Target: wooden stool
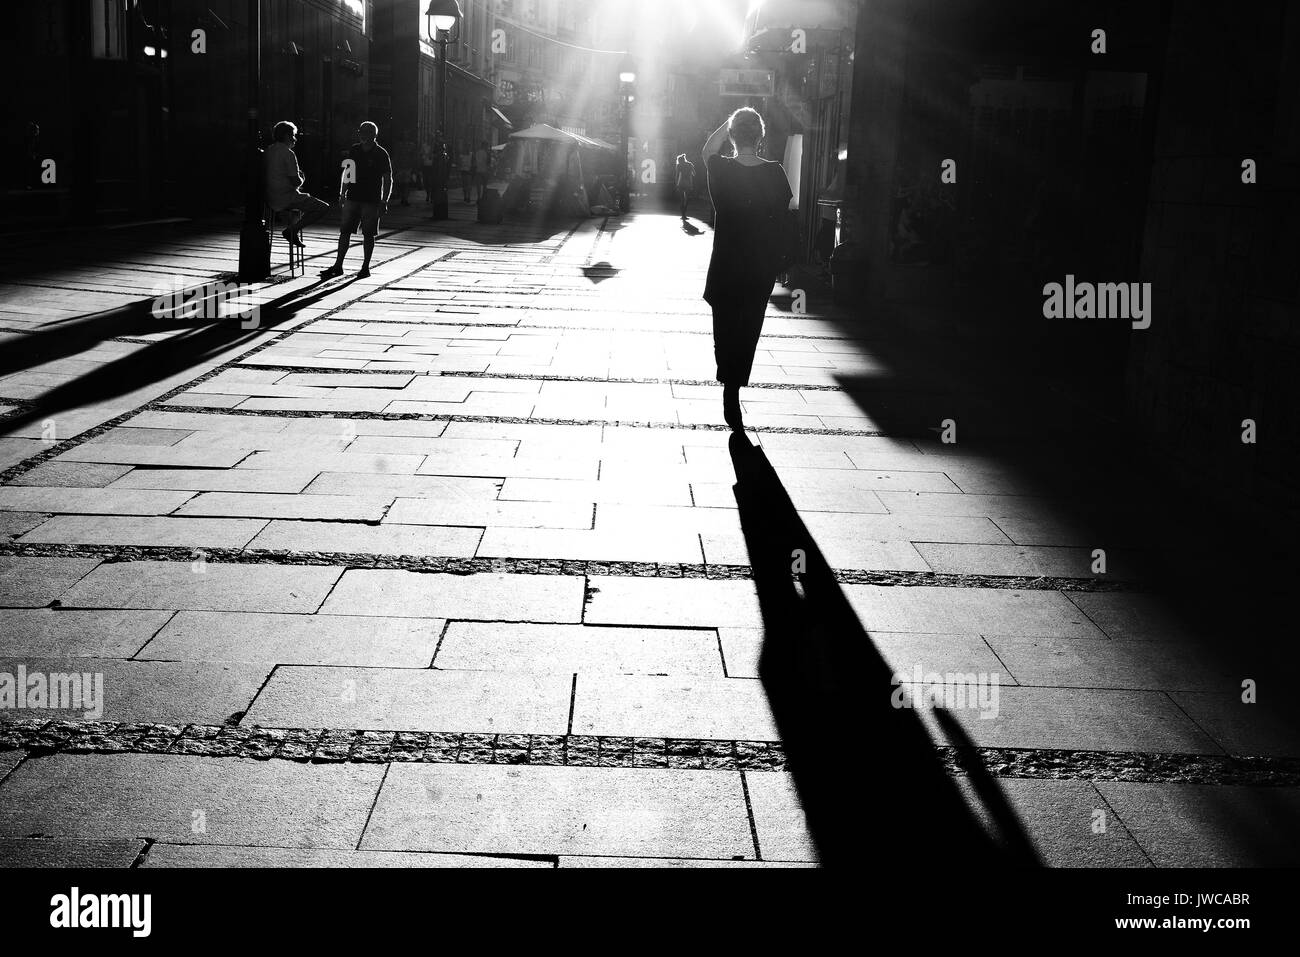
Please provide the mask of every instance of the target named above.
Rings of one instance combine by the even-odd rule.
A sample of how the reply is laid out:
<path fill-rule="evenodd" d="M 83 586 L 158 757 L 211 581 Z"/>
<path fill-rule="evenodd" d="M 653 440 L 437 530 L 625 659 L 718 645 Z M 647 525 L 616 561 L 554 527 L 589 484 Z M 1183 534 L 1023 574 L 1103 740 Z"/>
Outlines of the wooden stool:
<path fill-rule="evenodd" d="M 273 210 L 269 205 L 264 208 L 264 220 L 267 224 L 268 236 L 273 259 L 277 233 L 281 232 L 280 219 L 282 215 L 285 219 L 284 229 L 290 228 L 296 221 L 298 214 L 297 210 L 290 208 L 279 210 Z M 305 275 L 305 248 L 285 240 L 289 253 L 289 261 L 291 277 L 296 275 L 296 269 L 301 268 Z"/>

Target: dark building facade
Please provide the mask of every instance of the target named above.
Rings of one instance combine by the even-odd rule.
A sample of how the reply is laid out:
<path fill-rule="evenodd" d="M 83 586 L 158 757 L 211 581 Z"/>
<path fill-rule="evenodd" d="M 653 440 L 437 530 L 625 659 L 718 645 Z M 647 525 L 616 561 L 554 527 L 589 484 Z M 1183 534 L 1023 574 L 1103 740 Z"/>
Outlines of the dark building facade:
<path fill-rule="evenodd" d="M 381 139 L 391 146 L 406 143 L 415 153 L 442 133 L 453 155 L 483 140 L 493 140 L 492 83 L 483 76 L 488 55 L 487 16 L 478 4 L 461 2 L 464 17 L 447 45 L 446 101 L 444 106 L 438 44 L 431 42 L 424 4 L 411 0 L 375 0 L 374 11 L 373 75 L 369 100 L 373 120 L 381 126 Z"/>
<path fill-rule="evenodd" d="M 1300 444 L 1295 417 L 1300 245 L 1300 10 L 1282 0 L 1262 0 L 1230 11 L 1179 3 L 1041 5 L 1013 0 L 862 0 L 856 40 L 846 193 L 847 237 L 861 249 L 865 292 L 854 319 L 919 313 L 1003 339 L 1022 361 L 1056 372 L 1062 392 L 1111 417 L 1202 499 L 1277 529 L 1294 527 Z M 1151 283 L 1151 324 L 1142 330 L 1116 321 L 1069 322 L 1045 320 L 1043 289 L 1069 274 L 1096 282 Z M 1253 443 L 1242 442 L 1246 419 L 1271 433 Z M 1245 160 L 1253 160 L 1255 182 L 1243 182 Z M 951 183 L 940 178 L 947 160 L 955 164 Z"/>
<path fill-rule="evenodd" d="M 28 143 L 31 124 L 40 128 L 30 152 L 56 161 L 56 181 L 32 190 L 13 188 L 7 192 L 7 217 L 15 222 L 108 221 L 195 214 L 241 205 L 249 103 L 250 3 L 245 0 L 90 0 L 53 0 L 15 8 L 15 53 L 7 62 L 9 89 L 22 91 L 3 106 L 7 141 Z M 293 119 L 303 130 L 298 151 L 310 190 L 328 195 L 336 188 L 338 155 L 355 139 L 355 127 L 366 115 L 369 60 L 368 4 L 358 0 L 260 0 L 259 125 L 264 144 L 276 120 Z"/>

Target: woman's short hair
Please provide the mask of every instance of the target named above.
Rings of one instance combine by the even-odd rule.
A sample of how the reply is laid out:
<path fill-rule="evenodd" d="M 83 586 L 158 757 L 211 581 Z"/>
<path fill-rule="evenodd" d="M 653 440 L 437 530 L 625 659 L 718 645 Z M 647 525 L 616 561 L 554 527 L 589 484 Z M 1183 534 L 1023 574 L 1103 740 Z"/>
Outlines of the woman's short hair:
<path fill-rule="evenodd" d="M 298 129 L 296 125 L 289 121 L 281 121 L 274 126 L 273 133 L 273 137 L 276 142 L 283 142 L 287 140 L 290 135 L 297 135 Z"/>
<path fill-rule="evenodd" d="M 728 134 L 737 147 L 756 147 L 765 135 L 765 125 L 762 117 L 755 109 L 748 107 L 744 107 L 735 111 L 729 119 Z"/>

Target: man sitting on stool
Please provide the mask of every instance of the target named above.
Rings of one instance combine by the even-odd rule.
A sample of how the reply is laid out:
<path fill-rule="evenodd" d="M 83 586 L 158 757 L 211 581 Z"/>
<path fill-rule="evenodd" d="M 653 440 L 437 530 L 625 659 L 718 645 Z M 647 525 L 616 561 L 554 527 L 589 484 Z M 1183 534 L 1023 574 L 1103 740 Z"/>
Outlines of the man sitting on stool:
<path fill-rule="evenodd" d="M 352 146 L 344 165 L 340 188 L 340 196 L 344 210 L 335 264 L 321 273 L 322 278 L 329 279 L 343 275 L 343 263 L 350 244 L 350 236 L 360 223 L 363 239 L 363 263 L 357 277 L 367 279 L 381 212 L 386 211 L 393 184 L 393 170 L 389 153 L 377 143 L 377 125 L 368 121 L 362 123 L 358 129 L 360 141 Z"/>
<path fill-rule="evenodd" d="M 284 238 L 293 245 L 301 247 L 305 245 L 301 237 L 302 230 L 317 221 L 329 211 L 328 204 L 301 191 L 304 181 L 293 146 L 297 139 L 298 129 L 293 122 L 283 121 L 276 124 L 273 130 L 274 141 L 266 151 L 266 199 L 273 212 L 294 210 L 293 220 L 283 232 Z"/>

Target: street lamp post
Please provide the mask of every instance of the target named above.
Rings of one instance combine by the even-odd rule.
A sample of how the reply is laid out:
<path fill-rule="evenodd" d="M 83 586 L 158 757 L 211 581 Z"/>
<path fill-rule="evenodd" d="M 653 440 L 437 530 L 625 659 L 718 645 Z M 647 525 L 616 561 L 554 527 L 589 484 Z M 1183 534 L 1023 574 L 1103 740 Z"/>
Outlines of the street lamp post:
<path fill-rule="evenodd" d="M 263 199 L 264 155 L 260 145 L 259 107 L 261 75 L 260 12 L 260 0 L 248 0 L 248 83 L 246 173 L 245 217 L 240 236 L 238 276 L 242 282 L 256 282 L 266 279 L 270 272 L 270 246 L 262 217 Z"/>
<path fill-rule="evenodd" d="M 448 84 L 447 44 L 459 40 L 459 25 L 463 17 L 459 0 L 431 0 L 426 12 L 430 41 L 438 46 L 439 70 L 438 114 L 439 118 L 439 129 L 435 143 L 435 193 L 432 218 L 436 220 L 446 219 L 448 215 L 447 185 L 450 163 L 446 153 L 445 137 L 447 132 Z"/>
<path fill-rule="evenodd" d="M 635 64 L 630 56 L 625 56 L 619 67 L 620 101 L 622 109 L 621 148 L 620 153 L 622 170 L 620 174 L 622 209 L 626 212 L 631 212 L 631 201 L 629 165 L 630 121 L 631 108 L 635 98 L 634 87 L 636 76 Z"/>

